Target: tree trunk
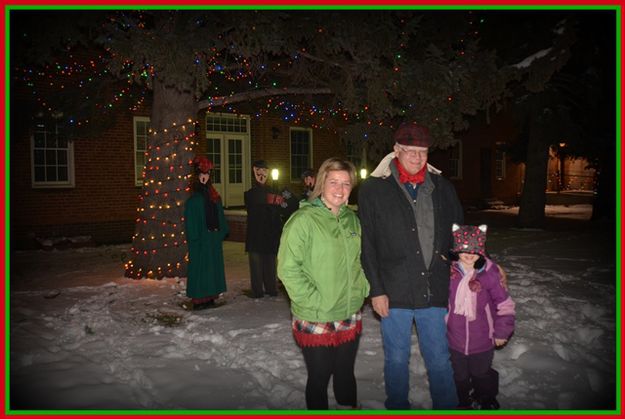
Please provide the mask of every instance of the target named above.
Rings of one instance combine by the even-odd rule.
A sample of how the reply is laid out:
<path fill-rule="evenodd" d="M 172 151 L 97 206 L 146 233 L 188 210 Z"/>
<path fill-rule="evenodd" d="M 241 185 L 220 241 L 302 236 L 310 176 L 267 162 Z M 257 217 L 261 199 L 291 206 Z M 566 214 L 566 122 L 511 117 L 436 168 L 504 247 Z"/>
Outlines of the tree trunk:
<path fill-rule="evenodd" d="M 596 195 L 593 203 L 592 220 L 614 220 L 615 216 L 617 189 L 616 191 L 616 162 L 614 162 L 614 155 L 606 156 L 602 159 L 600 168 L 598 169 L 597 178 Z"/>
<path fill-rule="evenodd" d="M 153 132 L 148 141 L 144 183 L 139 200 L 137 220 L 130 260 L 126 263 L 124 276 L 137 279 L 186 276 L 186 260 L 187 248 L 184 232 L 184 204 L 189 195 L 189 174 L 192 168 L 189 163 L 193 160 L 192 142 L 195 138 L 196 103 L 191 92 L 181 92 L 170 86 L 166 86 L 156 80 L 154 87 L 154 95 L 151 125 Z"/>
<path fill-rule="evenodd" d="M 525 176 L 518 217 L 517 221 L 520 227 L 527 227 L 540 228 L 544 227 L 546 196 L 548 155 L 549 147 L 543 140 L 541 131 L 538 126 L 540 123 L 536 115 L 532 115 L 530 125 Z"/>

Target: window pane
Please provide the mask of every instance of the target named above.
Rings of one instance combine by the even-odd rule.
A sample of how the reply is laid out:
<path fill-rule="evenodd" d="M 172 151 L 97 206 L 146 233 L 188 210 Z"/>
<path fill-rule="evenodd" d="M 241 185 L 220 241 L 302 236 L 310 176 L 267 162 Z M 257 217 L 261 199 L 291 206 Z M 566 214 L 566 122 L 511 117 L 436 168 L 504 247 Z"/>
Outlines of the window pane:
<path fill-rule="evenodd" d="M 45 147 L 48 148 L 56 148 L 57 146 L 57 142 L 56 137 L 52 135 L 48 135 L 46 138 Z"/>
<path fill-rule="evenodd" d="M 44 165 L 45 163 L 45 151 L 42 149 L 38 149 L 40 150 L 34 150 L 34 164 L 37 165 Z"/>
<path fill-rule="evenodd" d="M 45 146 L 45 133 L 41 132 L 35 132 L 34 137 L 34 144 L 35 148 L 44 148 Z"/>
<path fill-rule="evenodd" d="M 67 157 L 67 151 L 63 150 L 57 150 L 57 161 L 59 165 L 66 165 L 68 164 Z"/>
<path fill-rule="evenodd" d="M 68 167 L 66 166 L 59 166 L 58 169 L 58 181 L 67 181 L 68 179 Z"/>
<path fill-rule="evenodd" d="M 46 166 L 46 179 L 44 180 L 51 182 L 57 181 L 57 170 L 56 166 Z"/>
<path fill-rule="evenodd" d="M 145 151 L 147 148 L 147 137 L 138 137 L 137 139 L 137 143 L 136 147 L 137 151 Z"/>
<path fill-rule="evenodd" d="M 310 131 L 304 130 L 292 130 L 290 131 L 291 139 L 291 174 L 290 172 L 291 181 L 295 181 L 299 179 L 302 172 L 309 166 L 310 158 Z"/>
<path fill-rule="evenodd" d="M 231 183 L 242 183 L 242 155 L 241 151 L 242 147 L 242 140 L 232 139 L 228 141 L 228 147 L 229 151 L 228 156 L 228 168 L 229 166 L 228 175 L 229 176 L 228 181 Z"/>
<path fill-rule="evenodd" d="M 43 182 L 46 180 L 45 177 L 45 167 L 43 166 L 35 166 L 35 171 L 34 169 L 35 175 L 35 182 Z"/>
<path fill-rule="evenodd" d="M 136 163 L 137 167 L 141 168 L 142 171 L 145 164 L 145 154 L 142 152 L 137 152 L 136 155 Z"/>
<path fill-rule="evenodd" d="M 67 138 L 65 137 L 63 133 L 59 133 L 59 135 L 57 139 L 58 141 L 58 147 L 61 148 L 67 148 L 68 144 Z"/>
<path fill-rule="evenodd" d="M 46 165 L 57 165 L 56 152 L 55 150 L 46 150 L 46 158 L 45 156 L 46 161 Z"/>
<path fill-rule="evenodd" d="M 216 138 L 207 138 L 207 157 L 213 162 L 214 166 L 212 173 L 212 182 L 217 184 L 221 183 L 221 143 L 220 139 Z"/>

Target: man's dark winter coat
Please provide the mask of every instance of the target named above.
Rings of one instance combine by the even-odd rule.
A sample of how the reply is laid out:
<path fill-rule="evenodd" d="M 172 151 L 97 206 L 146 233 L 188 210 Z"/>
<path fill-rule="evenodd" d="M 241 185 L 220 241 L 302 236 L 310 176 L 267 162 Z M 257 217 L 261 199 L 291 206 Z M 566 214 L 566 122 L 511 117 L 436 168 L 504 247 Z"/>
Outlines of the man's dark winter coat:
<path fill-rule="evenodd" d="M 383 178 L 370 177 L 360 186 L 358 211 L 362 227 L 362 251 L 361 258 L 365 274 L 371 285 L 370 297 L 386 294 L 389 298 L 389 308 L 406 308 L 447 307 L 450 271 L 450 263 L 447 256 L 452 244 L 452 223 L 463 224 L 463 212 L 453 185 L 440 175 L 428 173 L 433 188 L 431 192 L 434 223 L 433 233 L 435 246 L 431 250 L 432 257 L 429 266 L 425 264 L 420 243 L 413 201 L 409 199 L 394 175 Z"/>

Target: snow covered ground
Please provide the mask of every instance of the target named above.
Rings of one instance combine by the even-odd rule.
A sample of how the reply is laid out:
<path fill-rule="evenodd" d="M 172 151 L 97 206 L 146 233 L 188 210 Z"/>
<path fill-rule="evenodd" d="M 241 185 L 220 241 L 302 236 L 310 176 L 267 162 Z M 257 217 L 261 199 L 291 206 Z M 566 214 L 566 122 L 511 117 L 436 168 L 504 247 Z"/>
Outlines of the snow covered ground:
<path fill-rule="evenodd" d="M 179 305 L 184 300 L 185 278 L 134 281 L 123 277 L 123 261 L 129 245 L 108 246 L 51 251 L 20 251 L 10 254 L 10 386 L 11 409 L 57 409 L 228 410 L 305 409 L 304 392 L 306 373 L 301 353 L 291 337 L 288 301 L 284 295 L 257 300 L 248 299 L 242 291 L 250 287 L 247 260 L 242 243 L 225 242 L 227 290 L 223 307 L 195 312 L 184 311 Z M 517 304 L 517 329 L 508 345 L 495 353 L 494 367 L 500 372 L 500 402 L 504 410 L 614 409 L 616 388 L 616 330 L 617 302 L 614 226 L 588 221 L 590 205 L 547 206 L 551 221 L 544 230 L 514 229 L 509 219 L 516 209 L 470 213 L 467 222 L 485 222 L 490 225 L 487 246 L 493 258 L 507 268 L 511 293 Z M 364 410 L 383 409 L 384 393 L 382 347 L 378 321 L 367 306 L 364 311 L 364 329 L 356 364 L 359 394 Z M 413 335 L 413 355 L 411 365 L 411 398 L 415 409 L 431 408 L 425 370 Z"/>

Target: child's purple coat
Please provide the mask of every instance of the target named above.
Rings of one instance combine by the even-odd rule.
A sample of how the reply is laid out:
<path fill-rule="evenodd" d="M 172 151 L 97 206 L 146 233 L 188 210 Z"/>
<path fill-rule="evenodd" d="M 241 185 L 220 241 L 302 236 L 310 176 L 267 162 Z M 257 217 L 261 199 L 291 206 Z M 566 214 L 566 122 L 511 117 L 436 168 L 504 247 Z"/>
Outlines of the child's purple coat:
<path fill-rule="evenodd" d="M 469 322 L 464 315 L 454 314 L 455 300 L 458 286 L 464 275 L 460 263 L 456 261 L 452 263 L 451 271 L 449 301 L 449 312 L 447 320 L 447 334 L 450 348 L 467 355 L 484 352 L 494 347 L 494 338 L 503 339 L 508 339 L 514 330 L 515 318 L 515 305 L 508 293 L 501 284 L 501 277 L 498 267 L 494 262 L 487 258 L 484 267 L 477 272 L 477 279 L 482 287 L 477 296 L 476 313 L 476 320 Z"/>

